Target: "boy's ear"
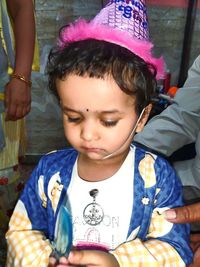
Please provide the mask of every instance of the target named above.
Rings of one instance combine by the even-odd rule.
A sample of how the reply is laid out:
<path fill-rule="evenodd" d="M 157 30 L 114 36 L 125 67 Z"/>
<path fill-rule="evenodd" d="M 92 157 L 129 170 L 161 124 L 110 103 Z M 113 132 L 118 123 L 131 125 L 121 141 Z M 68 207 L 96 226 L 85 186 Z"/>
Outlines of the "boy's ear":
<path fill-rule="evenodd" d="M 145 110 L 140 120 L 136 129 L 136 133 L 137 133 L 143 130 L 144 127 L 149 117 L 150 113 L 152 109 L 152 104 L 149 104 L 149 105 L 145 107 Z"/>

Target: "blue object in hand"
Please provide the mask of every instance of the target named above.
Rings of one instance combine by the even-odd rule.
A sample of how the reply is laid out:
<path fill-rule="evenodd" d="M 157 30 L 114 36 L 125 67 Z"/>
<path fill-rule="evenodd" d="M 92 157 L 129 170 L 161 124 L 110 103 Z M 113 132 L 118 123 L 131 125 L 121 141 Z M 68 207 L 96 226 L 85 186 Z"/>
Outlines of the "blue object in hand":
<path fill-rule="evenodd" d="M 72 223 L 71 216 L 67 208 L 68 207 L 66 207 L 62 205 L 59 212 L 58 216 L 58 220 L 56 226 L 56 230 L 54 244 L 54 255 L 56 254 L 57 257 L 65 256 L 66 257 L 68 256 L 72 246 Z"/>

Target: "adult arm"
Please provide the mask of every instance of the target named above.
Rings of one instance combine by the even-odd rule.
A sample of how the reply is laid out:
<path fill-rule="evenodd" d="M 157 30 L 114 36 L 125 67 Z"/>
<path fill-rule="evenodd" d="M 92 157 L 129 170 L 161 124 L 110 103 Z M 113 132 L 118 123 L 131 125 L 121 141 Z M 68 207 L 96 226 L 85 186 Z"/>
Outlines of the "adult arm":
<path fill-rule="evenodd" d="M 200 55 L 194 62 L 188 73 L 188 77 L 183 87 L 179 89 L 174 99 L 174 103 L 167 108 L 160 114 L 152 118 L 147 124 L 142 131 L 135 136 L 134 141 L 143 145 L 166 156 L 170 156 L 174 152 L 183 146 L 190 143 L 195 142 L 197 136 L 200 130 L 200 107 L 199 103 L 200 95 Z"/>
<path fill-rule="evenodd" d="M 13 23 L 13 28 L 15 43 L 15 64 L 13 72 L 19 75 L 24 76 L 27 81 L 29 81 L 31 76 L 31 72 L 34 52 L 35 36 L 35 27 L 34 8 L 32 0 L 7 0 L 8 11 Z M 23 117 L 30 111 L 31 105 L 31 90 L 30 85 L 26 84 L 25 82 L 15 78 L 11 78 L 5 89 L 6 120 L 15 120 L 19 119 Z"/>

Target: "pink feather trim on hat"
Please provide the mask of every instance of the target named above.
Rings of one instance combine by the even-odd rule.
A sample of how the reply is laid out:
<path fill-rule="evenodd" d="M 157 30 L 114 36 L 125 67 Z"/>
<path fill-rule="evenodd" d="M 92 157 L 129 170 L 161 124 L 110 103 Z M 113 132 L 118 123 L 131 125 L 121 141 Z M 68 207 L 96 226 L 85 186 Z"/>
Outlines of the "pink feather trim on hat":
<path fill-rule="evenodd" d="M 140 40 L 129 35 L 128 33 L 118 29 L 110 27 L 106 25 L 93 23 L 93 21 L 89 22 L 83 19 L 79 19 L 76 23 L 70 25 L 64 29 L 61 33 L 61 37 L 59 40 L 59 46 L 62 48 L 66 47 L 70 43 L 74 42 L 88 39 L 92 39 L 101 40 L 116 44 L 122 47 L 126 48 L 138 56 L 142 58 L 145 62 L 153 64 L 157 70 L 157 74 L 156 79 L 160 79 L 164 77 L 164 62 L 163 58 L 154 58 L 151 52 L 153 45 L 152 43 L 146 40 Z"/>

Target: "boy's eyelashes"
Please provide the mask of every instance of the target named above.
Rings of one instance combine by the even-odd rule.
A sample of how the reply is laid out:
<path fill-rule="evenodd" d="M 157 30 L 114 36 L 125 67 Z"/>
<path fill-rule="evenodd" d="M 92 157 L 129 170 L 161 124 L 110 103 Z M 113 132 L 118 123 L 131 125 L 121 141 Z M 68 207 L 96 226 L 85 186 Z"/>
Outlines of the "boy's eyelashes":
<path fill-rule="evenodd" d="M 100 119 L 101 124 L 107 127 L 111 127 L 116 125 L 117 124 L 119 120 L 110 120 Z M 84 119 L 85 118 L 77 117 L 73 117 L 67 116 L 67 121 L 70 123 L 78 124 L 82 122 Z"/>
<path fill-rule="evenodd" d="M 74 118 L 72 118 L 68 116 L 67 119 L 68 122 L 73 123 L 77 123 L 81 121 L 81 118 L 80 117 Z"/>
<path fill-rule="evenodd" d="M 119 120 L 101 120 L 102 124 L 107 127 L 111 127 L 117 125 L 118 121 Z"/>

